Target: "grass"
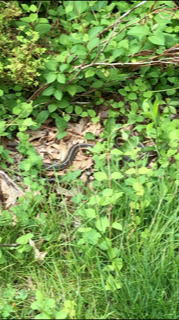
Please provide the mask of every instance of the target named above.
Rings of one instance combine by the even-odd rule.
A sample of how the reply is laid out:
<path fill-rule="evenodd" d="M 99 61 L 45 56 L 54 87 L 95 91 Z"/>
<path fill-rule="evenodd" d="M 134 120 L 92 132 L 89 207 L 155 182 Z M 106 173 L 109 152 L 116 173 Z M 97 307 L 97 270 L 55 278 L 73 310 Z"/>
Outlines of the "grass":
<path fill-rule="evenodd" d="M 122 196 L 111 203 L 106 202 L 113 194 L 106 198 L 105 194 L 109 192 L 109 179 L 102 181 L 93 180 L 94 192 L 83 186 L 80 179 L 70 183 L 70 187 L 78 189 L 78 196 L 74 196 L 73 200 L 63 197 L 56 196 L 56 192 L 51 188 L 51 193 L 41 196 L 28 196 L 16 209 L 18 220 L 16 224 L 12 222 L 6 212 L 0 217 L 2 243 L 15 243 L 18 237 L 29 233 L 33 233 L 36 246 L 41 252 L 48 251 L 43 261 L 34 260 L 34 252 L 28 244 L 15 248 L 2 248 L 2 254 L 0 279 L 1 283 L 0 292 L 0 314 L 2 319 L 44 319 L 61 319 L 65 318 L 76 319 L 127 319 L 179 319 L 179 288 L 178 284 L 179 256 L 179 224 L 177 186 L 174 179 L 178 176 L 170 173 L 170 180 L 165 168 L 161 179 L 156 173 L 147 176 L 134 174 L 119 181 L 114 179 L 110 181 L 111 187 L 115 194 L 122 191 Z M 144 193 L 140 195 L 132 188 L 134 181 L 142 182 Z M 111 230 L 109 226 L 109 212 L 111 221 L 118 223 Z M 94 194 L 99 196 L 97 202 L 92 201 Z M 117 171 L 114 164 L 111 173 Z M 80 191 L 84 197 L 80 199 Z"/>

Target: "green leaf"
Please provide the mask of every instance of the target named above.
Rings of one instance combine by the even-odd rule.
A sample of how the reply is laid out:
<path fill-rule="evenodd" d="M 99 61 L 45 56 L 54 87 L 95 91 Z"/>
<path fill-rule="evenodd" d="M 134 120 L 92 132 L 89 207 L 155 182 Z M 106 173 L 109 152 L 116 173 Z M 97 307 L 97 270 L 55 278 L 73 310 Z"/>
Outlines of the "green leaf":
<path fill-rule="evenodd" d="M 114 222 L 112 224 L 112 228 L 122 231 L 123 229 L 122 225 L 120 224 L 122 223 Z"/>
<path fill-rule="evenodd" d="M 81 13 L 83 13 L 88 7 L 88 2 L 86 1 L 75 1 L 74 5 L 75 3 L 75 9 L 76 9 L 78 14 L 81 15 Z"/>
<path fill-rule="evenodd" d="M 55 81 L 57 78 L 57 74 L 55 73 L 50 72 L 52 73 L 48 73 L 45 77 L 47 81 L 47 83 L 51 83 Z"/>
<path fill-rule="evenodd" d="M 35 21 L 35 19 L 36 21 L 38 17 L 37 13 L 32 13 L 27 17 L 25 17 L 20 19 L 21 21 L 30 23 Z M 35 31 L 37 31 L 36 29 Z"/>
<path fill-rule="evenodd" d="M 61 319 L 66 319 L 68 315 L 68 313 L 67 312 L 62 310 L 62 311 L 57 312 L 55 315 L 55 319 L 58 319 L 56 320 Z"/>
<path fill-rule="evenodd" d="M 50 86 L 46 88 L 42 93 L 43 96 L 49 96 L 53 94 L 55 90 L 56 89 L 52 86 Z"/>
<path fill-rule="evenodd" d="M 62 33 L 60 36 L 59 41 L 62 45 L 69 45 L 71 42 L 71 40 L 69 36 L 65 34 Z"/>
<path fill-rule="evenodd" d="M 141 167 L 141 169 L 140 167 L 138 171 L 139 173 L 140 174 L 145 174 L 149 173 L 150 169 L 149 169 L 145 167 Z"/>
<path fill-rule="evenodd" d="M 107 173 L 101 172 L 96 172 L 95 171 L 94 176 L 97 181 L 101 181 L 109 179 L 108 178 L 106 174 Z"/>
<path fill-rule="evenodd" d="M 115 279 L 112 275 L 109 275 L 107 278 L 105 288 L 107 291 L 112 291 L 112 292 L 116 291 L 116 290 L 121 288 L 121 283 Z"/>
<path fill-rule="evenodd" d="M 30 10 L 29 11 L 29 6 L 26 4 L 21 4 L 22 8 L 26 11 L 29 12 Z"/>
<path fill-rule="evenodd" d="M 131 100 L 137 100 L 137 96 L 136 93 L 129 93 L 128 97 L 130 101 Z"/>
<path fill-rule="evenodd" d="M 93 82 L 92 86 L 95 88 L 99 88 L 103 86 L 104 84 L 104 82 L 100 80 L 95 80 L 97 81 Z"/>
<path fill-rule="evenodd" d="M 37 122 L 42 123 L 46 121 L 48 119 L 49 115 L 49 111 L 48 110 L 44 110 L 42 111 L 37 115 L 36 120 Z"/>
<path fill-rule="evenodd" d="M 111 179 L 116 180 L 123 178 L 123 174 L 122 176 L 121 172 L 113 172 L 111 175 Z"/>
<path fill-rule="evenodd" d="M 88 69 L 85 73 L 85 77 L 87 78 L 93 76 L 95 74 L 95 70 L 93 69 Z"/>
<path fill-rule="evenodd" d="M 95 140 L 95 137 L 93 133 L 89 132 L 88 131 L 85 135 L 85 139 L 91 140 Z"/>
<path fill-rule="evenodd" d="M 29 7 L 30 11 L 35 12 L 37 11 L 37 7 L 33 4 Z"/>
<path fill-rule="evenodd" d="M 3 96 L 4 93 L 3 90 L 0 89 L 0 96 Z"/>
<path fill-rule="evenodd" d="M 88 51 L 91 51 L 94 47 L 98 46 L 99 42 L 99 38 L 94 38 L 92 39 L 88 42 L 87 47 Z"/>
<path fill-rule="evenodd" d="M 73 96 L 76 94 L 77 87 L 74 85 L 68 85 L 67 88 L 66 88 L 70 95 Z"/>
<path fill-rule="evenodd" d="M 138 36 L 136 37 L 142 37 L 148 35 L 150 32 L 149 27 L 145 26 L 147 25 L 140 26 L 142 25 L 136 25 L 138 26 L 131 27 L 129 31 L 126 33 L 129 35 L 133 35 L 134 37 Z"/>
<path fill-rule="evenodd" d="M 54 112 L 58 107 L 57 106 L 55 103 L 52 103 L 48 105 L 48 109 L 50 113 Z"/>
<path fill-rule="evenodd" d="M 63 94 L 62 90 L 59 89 L 55 91 L 54 94 L 55 98 L 60 101 L 62 98 Z"/>
<path fill-rule="evenodd" d="M 47 33 L 51 30 L 52 26 L 49 24 L 37 24 L 34 29 L 36 29 L 34 30 L 40 33 L 38 34 L 43 34 Z"/>
<path fill-rule="evenodd" d="M 146 98 L 151 98 L 153 94 L 153 92 L 151 91 L 147 91 L 143 93 L 143 96 Z"/>
<path fill-rule="evenodd" d="M 57 61 L 53 60 L 46 62 L 46 67 L 51 71 L 55 71 L 53 72 L 57 71 L 58 63 Z"/>
<path fill-rule="evenodd" d="M 105 216 L 101 218 L 99 219 L 101 220 L 96 221 L 95 224 L 96 228 L 103 233 L 105 233 L 107 227 L 108 229 L 109 225 L 109 221 L 107 217 Z"/>
<path fill-rule="evenodd" d="M 165 38 L 164 34 L 160 31 L 155 31 L 152 36 L 149 36 L 148 39 L 151 43 L 158 45 L 165 45 Z"/>
<path fill-rule="evenodd" d="M 83 233 L 83 237 L 87 243 L 94 245 L 96 245 L 98 243 L 98 239 L 101 237 L 100 233 L 99 233 L 95 230 L 93 229 L 85 233 Z"/>
<path fill-rule="evenodd" d="M 81 107 L 77 105 L 76 107 L 75 105 L 75 112 L 78 116 L 79 115 L 82 113 L 82 108 Z"/>
<path fill-rule="evenodd" d="M 173 95 L 177 92 L 176 91 L 175 89 L 171 90 L 168 90 L 166 91 L 167 95 Z"/>
<path fill-rule="evenodd" d="M 67 123 L 63 118 L 58 116 L 55 120 L 57 126 L 59 130 L 59 132 L 63 132 L 67 127 Z"/>
<path fill-rule="evenodd" d="M 32 118 L 27 118 L 24 120 L 23 121 L 21 125 L 26 126 L 36 125 L 36 122 L 33 121 Z"/>
<path fill-rule="evenodd" d="M 96 116 L 96 112 L 93 110 L 89 109 L 88 111 L 88 115 L 91 117 L 95 117 Z"/>
<path fill-rule="evenodd" d="M 32 233 L 28 233 L 28 234 L 22 236 L 18 238 L 17 237 L 16 243 L 18 243 L 22 245 L 27 244 L 29 240 L 29 239 L 33 238 L 34 235 Z"/>
<path fill-rule="evenodd" d="M 66 78 L 64 74 L 58 74 L 57 77 L 57 81 L 60 83 L 65 83 L 66 82 Z"/>
<path fill-rule="evenodd" d="M 98 27 L 93 27 L 89 29 L 88 33 L 89 37 L 89 41 L 90 40 L 97 37 L 99 33 L 103 30 L 103 27 L 101 26 L 96 26 Z"/>

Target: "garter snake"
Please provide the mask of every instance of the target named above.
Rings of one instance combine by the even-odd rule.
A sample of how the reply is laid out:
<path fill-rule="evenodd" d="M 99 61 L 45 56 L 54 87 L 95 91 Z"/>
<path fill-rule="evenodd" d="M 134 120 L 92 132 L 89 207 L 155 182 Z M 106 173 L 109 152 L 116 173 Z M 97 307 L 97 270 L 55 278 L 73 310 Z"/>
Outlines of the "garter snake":
<path fill-rule="evenodd" d="M 77 153 L 80 149 L 88 149 L 89 147 L 93 148 L 95 145 L 96 144 L 80 143 L 82 144 L 78 144 L 71 147 L 70 148 L 66 157 L 60 164 L 49 164 L 43 163 L 42 167 L 48 169 L 46 170 L 51 170 L 55 169 L 58 170 L 62 170 L 69 166 L 73 161 Z M 124 144 L 125 140 L 118 136 L 116 136 L 115 139 L 115 147 L 119 148 Z M 124 161 L 128 162 L 132 161 L 128 156 L 124 156 L 123 159 Z M 139 142 L 138 147 L 143 148 L 145 147 L 140 143 Z"/>
<path fill-rule="evenodd" d="M 89 147 L 93 148 L 95 145 L 96 144 L 85 143 L 81 143 L 79 144 L 74 145 L 71 147 L 70 148 L 66 157 L 61 163 L 57 164 L 52 163 L 54 164 L 43 163 L 42 166 L 42 167 L 48 169 L 46 170 L 51 170 L 55 169 L 60 171 L 68 167 L 73 161 L 77 153 L 80 149 L 88 149 Z M 127 141 L 118 136 L 116 136 L 115 139 L 115 147 L 119 148 Z M 124 156 L 123 159 L 124 161 L 128 162 L 132 161 L 129 156 Z M 18 146 L 18 143 L 9 143 L 6 145 L 10 146 L 14 146 L 14 147 Z M 144 148 L 144 147 L 140 142 L 137 146 L 142 149 Z"/>

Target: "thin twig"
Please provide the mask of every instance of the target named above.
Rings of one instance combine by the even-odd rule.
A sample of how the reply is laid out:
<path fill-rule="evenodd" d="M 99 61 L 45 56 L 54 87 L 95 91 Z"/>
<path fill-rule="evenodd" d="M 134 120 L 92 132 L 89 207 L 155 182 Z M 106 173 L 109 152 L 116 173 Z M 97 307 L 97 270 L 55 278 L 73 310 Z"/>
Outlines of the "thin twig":
<path fill-rule="evenodd" d="M 0 244 L 0 247 L 16 247 L 22 245 L 18 243 L 15 244 Z"/>

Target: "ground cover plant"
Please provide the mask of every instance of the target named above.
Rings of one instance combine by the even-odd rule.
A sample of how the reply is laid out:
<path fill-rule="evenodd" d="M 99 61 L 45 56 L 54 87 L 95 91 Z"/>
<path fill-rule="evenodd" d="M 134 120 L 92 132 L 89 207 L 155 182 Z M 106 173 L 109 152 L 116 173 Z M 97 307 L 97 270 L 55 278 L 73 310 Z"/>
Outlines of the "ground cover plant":
<path fill-rule="evenodd" d="M 0 256 L 0 315 L 2 319 L 71 319 L 92 318 L 115 319 L 162 319 L 179 318 L 178 294 L 178 250 L 179 246 L 178 207 L 179 166 L 178 145 L 179 135 L 178 104 L 178 73 L 179 5 L 176 1 L 29 1 L 0 1 L 0 132 L 1 140 L 0 153 L 1 169 Z M 41 157 L 32 141 L 37 140 L 41 142 L 44 128 L 49 133 L 44 137 L 57 143 L 68 144 L 70 132 L 77 132 L 81 123 L 86 124 L 80 133 L 88 141 L 99 142 L 89 150 L 95 163 L 92 169 L 83 176 L 80 167 L 73 171 L 72 166 L 60 176 L 55 169 L 56 182 L 51 184 L 48 173 L 45 180 Z M 13 156 L 6 143 L 16 138 L 20 142 Z M 119 134 L 126 142 L 119 148 L 114 148 L 115 138 Z M 76 126 L 76 131 L 69 131 Z M 7 185 L 4 190 L 4 180 Z"/>

